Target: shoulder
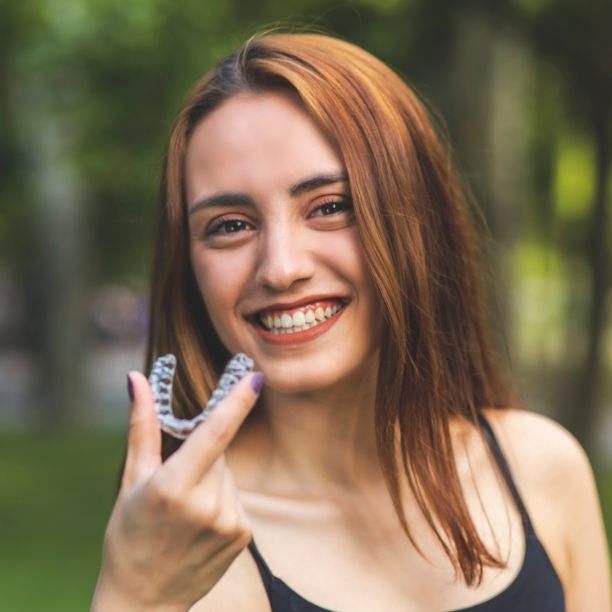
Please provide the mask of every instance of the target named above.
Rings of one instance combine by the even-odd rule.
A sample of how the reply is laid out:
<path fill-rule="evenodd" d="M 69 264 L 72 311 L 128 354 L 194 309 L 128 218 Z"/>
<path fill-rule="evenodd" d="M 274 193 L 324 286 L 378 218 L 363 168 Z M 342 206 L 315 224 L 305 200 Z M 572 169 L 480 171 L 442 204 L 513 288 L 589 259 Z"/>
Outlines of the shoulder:
<path fill-rule="evenodd" d="M 518 487 L 529 509 L 530 503 L 536 510 L 553 508 L 555 517 L 548 516 L 546 520 L 554 520 L 561 527 L 569 527 L 581 511 L 587 500 L 596 501 L 594 478 L 587 455 L 575 437 L 563 427 L 548 417 L 521 409 L 490 409 L 483 412 L 492 427 Z"/>
<path fill-rule="evenodd" d="M 606 609 L 610 606 L 610 582 L 608 550 L 595 481 L 589 460 L 583 448 L 572 434 L 550 418 L 524 410 L 512 409 L 490 409 L 483 412 L 491 425 L 509 465 L 517 486 L 533 522 L 535 530 L 547 551 L 564 585 L 569 610 Z"/>
<path fill-rule="evenodd" d="M 536 531 L 542 540 L 548 540 L 558 562 L 558 570 L 569 566 L 567 542 L 577 515 L 584 511 L 583 507 L 587 499 L 592 504 L 597 499 L 592 471 L 586 453 L 573 435 L 560 425 L 548 417 L 521 409 L 490 409 L 484 411 L 484 415 L 493 429 L 497 440 L 508 463 L 515 483 L 531 517 Z"/>
<path fill-rule="evenodd" d="M 576 438 L 566 429 L 548 417 L 522 409 L 489 409 L 484 411 L 485 416 L 491 425 L 502 448 L 510 464 L 520 470 L 530 482 L 539 484 L 546 489 L 555 489 L 558 485 L 563 484 L 563 491 L 567 491 L 567 485 L 573 481 L 582 482 L 585 477 L 591 476 L 591 468 L 586 454 Z"/>

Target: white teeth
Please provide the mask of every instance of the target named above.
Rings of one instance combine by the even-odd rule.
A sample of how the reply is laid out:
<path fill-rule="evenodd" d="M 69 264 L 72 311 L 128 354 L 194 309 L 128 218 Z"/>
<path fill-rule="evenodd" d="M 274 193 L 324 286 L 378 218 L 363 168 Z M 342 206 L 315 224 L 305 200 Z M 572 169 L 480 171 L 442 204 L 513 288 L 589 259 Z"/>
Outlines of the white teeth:
<path fill-rule="evenodd" d="M 343 308 L 343 304 L 336 304 L 325 308 L 319 306 L 314 311 L 311 309 L 305 311 L 299 310 L 290 315 L 289 313 L 283 313 L 279 315 L 260 315 L 259 320 L 266 329 L 275 334 L 290 334 L 307 330 L 318 325 L 324 321 L 332 317 Z"/>

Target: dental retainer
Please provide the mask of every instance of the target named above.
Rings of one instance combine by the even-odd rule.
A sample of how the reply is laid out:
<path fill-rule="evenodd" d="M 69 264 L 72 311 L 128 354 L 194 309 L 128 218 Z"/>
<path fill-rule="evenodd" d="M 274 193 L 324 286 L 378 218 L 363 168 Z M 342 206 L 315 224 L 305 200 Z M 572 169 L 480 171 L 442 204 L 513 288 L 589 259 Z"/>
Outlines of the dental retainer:
<path fill-rule="evenodd" d="M 172 354 L 167 354 L 158 358 L 154 363 L 149 378 L 155 404 L 155 408 L 162 431 L 167 433 L 178 439 L 186 439 L 200 423 L 204 422 L 217 405 L 228 395 L 236 384 L 247 374 L 253 370 L 254 364 L 253 360 L 243 353 L 236 353 L 228 363 L 216 387 L 202 412 L 191 419 L 182 419 L 175 416 L 172 409 L 172 386 L 177 364 L 176 357 Z"/>

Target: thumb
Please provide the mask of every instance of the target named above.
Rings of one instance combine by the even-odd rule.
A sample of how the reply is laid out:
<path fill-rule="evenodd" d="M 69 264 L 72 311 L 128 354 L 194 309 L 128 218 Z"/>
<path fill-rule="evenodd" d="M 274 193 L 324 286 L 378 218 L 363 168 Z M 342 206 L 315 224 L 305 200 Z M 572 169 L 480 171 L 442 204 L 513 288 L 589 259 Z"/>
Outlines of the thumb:
<path fill-rule="evenodd" d="M 123 484 L 131 484 L 146 477 L 161 464 L 161 433 L 155 408 L 153 395 L 148 381 L 143 374 L 133 371 L 127 374 L 128 390 L 131 400 L 125 469 L 123 479 Z"/>

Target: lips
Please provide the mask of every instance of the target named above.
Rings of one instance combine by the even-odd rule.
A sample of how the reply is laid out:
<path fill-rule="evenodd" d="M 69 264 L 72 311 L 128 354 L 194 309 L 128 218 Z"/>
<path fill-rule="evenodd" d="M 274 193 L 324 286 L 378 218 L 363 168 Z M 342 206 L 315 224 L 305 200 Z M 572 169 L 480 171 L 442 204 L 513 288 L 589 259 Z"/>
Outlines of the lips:
<path fill-rule="evenodd" d="M 259 335 L 269 342 L 276 344 L 292 344 L 311 340 L 325 332 L 334 324 L 349 302 L 346 298 L 334 297 L 311 298 L 290 304 L 282 305 L 274 305 L 258 311 L 248 318 L 254 325 Z"/>

